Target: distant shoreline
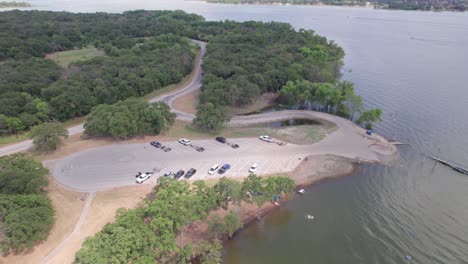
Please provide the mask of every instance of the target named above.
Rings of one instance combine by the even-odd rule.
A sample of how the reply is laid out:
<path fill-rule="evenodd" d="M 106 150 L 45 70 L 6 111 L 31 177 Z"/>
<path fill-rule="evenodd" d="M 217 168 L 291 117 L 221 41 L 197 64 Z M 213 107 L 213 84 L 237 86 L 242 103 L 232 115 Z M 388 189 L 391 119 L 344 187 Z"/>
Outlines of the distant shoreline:
<path fill-rule="evenodd" d="M 197 2 L 213 4 L 222 4 L 245 5 L 254 5 L 277 6 L 320 6 L 339 7 L 362 8 L 366 9 L 385 10 L 392 10 L 397 11 L 395 10 L 406 11 L 414 11 L 437 12 L 464 12 L 468 10 L 463 10 L 446 8 L 436 9 L 422 9 L 414 8 L 416 9 L 394 8 L 382 5 L 377 5 L 371 2 L 368 4 L 339 4 L 317 3 L 293 3 L 271 2 L 272 3 L 260 2 L 245 3 L 239 2 L 240 3 L 232 2 L 226 2 L 214 0 L 184 0 L 190 2 Z"/>
<path fill-rule="evenodd" d="M 32 7 L 32 5 L 30 3 L 26 2 L 19 2 L 13 1 L 9 2 L 5 1 L 0 1 L 0 8 L 14 8 L 19 7 L 17 8 L 28 7 Z"/>

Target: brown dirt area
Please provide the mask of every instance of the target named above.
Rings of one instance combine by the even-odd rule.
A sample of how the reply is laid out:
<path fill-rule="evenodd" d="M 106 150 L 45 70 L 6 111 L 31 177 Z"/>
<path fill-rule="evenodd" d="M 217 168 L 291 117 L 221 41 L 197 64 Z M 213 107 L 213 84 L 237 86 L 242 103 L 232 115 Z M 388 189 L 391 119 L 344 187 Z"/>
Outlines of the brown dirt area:
<path fill-rule="evenodd" d="M 153 186 L 149 184 L 139 186 L 123 187 L 96 193 L 96 194 L 82 228 L 77 235 L 72 238 L 57 255 L 54 256 L 48 263 L 60 264 L 71 263 L 73 262 L 76 252 L 80 249 L 82 244 L 86 237 L 92 236 L 101 230 L 105 224 L 113 222 L 115 220 L 116 210 L 120 208 L 135 208 L 151 191 Z"/>
<path fill-rule="evenodd" d="M 201 92 L 200 88 L 189 93 L 179 97 L 178 98 L 174 100 L 173 105 L 174 108 L 182 112 L 193 114 L 197 113 L 196 112 L 197 107 L 199 103 L 199 97 Z"/>
<path fill-rule="evenodd" d="M 65 239 L 73 230 L 78 220 L 85 202 L 86 193 L 82 193 L 69 190 L 62 187 L 49 177 L 48 195 L 52 201 L 55 211 L 55 223 L 47 239 L 42 243 L 35 247 L 32 251 L 25 254 L 17 255 L 10 255 L 6 257 L 0 257 L 0 263 L 12 263 L 23 264 L 36 263 L 43 258 Z"/>

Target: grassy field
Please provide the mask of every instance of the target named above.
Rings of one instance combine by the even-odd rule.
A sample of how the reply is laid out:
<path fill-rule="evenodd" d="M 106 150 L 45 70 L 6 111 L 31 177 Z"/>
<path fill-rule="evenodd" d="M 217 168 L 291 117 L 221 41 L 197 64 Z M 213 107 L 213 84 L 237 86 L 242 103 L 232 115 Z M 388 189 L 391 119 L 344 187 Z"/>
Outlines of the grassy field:
<path fill-rule="evenodd" d="M 19 136 L 12 135 L 4 136 L 0 136 L 0 145 L 6 145 L 22 141 L 29 139 L 29 130 L 28 132 L 24 132 L 17 135 Z"/>
<path fill-rule="evenodd" d="M 207 139 L 219 136 L 230 138 L 253 137 L 257 137 L 261 135 L 269 135 L 279 140 L 295 144 L 311 144 L 324 138 L 327 134 L 331 133 L 337 129 L 335 124 L 328 122 L 318 124 L 310 125 L 287 126 L 281 127 L 228 127 L 216 132 L 208 132 L 202 131 L 194 127 L 189 123 L 178 121 L 177 120 L 167 133 L 163 133 L 166 140 L 178 140 L 179 138 L 200 139 Z"/>
<path fill-rule="evenodd" d="M 88 47 L 84 48 L 75 50 L 64 51 L 52 53 L 47 55 L 46 58 L 50 59 L 54 61 L 61 66 L 65 68 L 66 68 L 73 62 L 84 60 L 88 60 L 94 57 L 101 56 L 105 54 L 104 52 L 94 47 Z"/>

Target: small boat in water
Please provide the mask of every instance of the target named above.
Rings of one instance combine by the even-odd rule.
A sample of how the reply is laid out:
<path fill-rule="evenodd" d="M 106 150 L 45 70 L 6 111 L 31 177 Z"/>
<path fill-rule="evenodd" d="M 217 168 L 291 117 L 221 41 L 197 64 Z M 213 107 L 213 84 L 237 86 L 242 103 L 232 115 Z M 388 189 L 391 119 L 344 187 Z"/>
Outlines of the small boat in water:
<path fill-rule="evenodd" d="M 303 195 L 305 192 L 305 190 L 303 189 L 301 189 L 297 191 L 298 194 Z"/>

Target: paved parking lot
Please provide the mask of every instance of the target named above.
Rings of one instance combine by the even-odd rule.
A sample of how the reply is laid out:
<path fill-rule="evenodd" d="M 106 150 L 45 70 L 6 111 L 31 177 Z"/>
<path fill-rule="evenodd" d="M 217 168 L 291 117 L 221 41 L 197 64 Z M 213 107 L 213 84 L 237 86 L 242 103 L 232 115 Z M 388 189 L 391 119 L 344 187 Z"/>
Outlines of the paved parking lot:
<path fill-rule="evenodd" d="M 226 144 L 222 144 L 214 140 L 199 140 L 192 142 L 205 148 L 205 152 L 198 152 L 190 146 L 185 146 L 177 142 L 165 142 L 164 145 L 173 149 L 169 152 L 165 152 L 148 144 L 117 145 L 88 150 L 72 155 L 61 160 L 48 163 L 52 173 L 60 183 L 73 189 L 89 191 L 134 184 L 134 175 L 139 171 L 143 172 L 155 170 L 155 174 L 149 182 L 155 182 L 158 177 L 168 170 L 175 172 L 181 169 L 186 172 L 191 168 L 195 168 L 198 172 L 190 179 L 212 179 L 222 177 L 219 173 L 209 176 L 208 171 L 212 165 L 217 164 L 221 166 L 227 163 L 232 167 L 222 176 L 246 176 L 251 165 L 258 163 L 257 174 L 267 174 L 291 171 L 298 165 L 302 158 L 307 155 L 307 151 L 300 151 L 305 147 L 291 144 L 280 146 L 274 143 L 267 143 L 254 138 L 231 139 L 230 142 L 241 145 L 238 149 L 234 149 Z"/>

